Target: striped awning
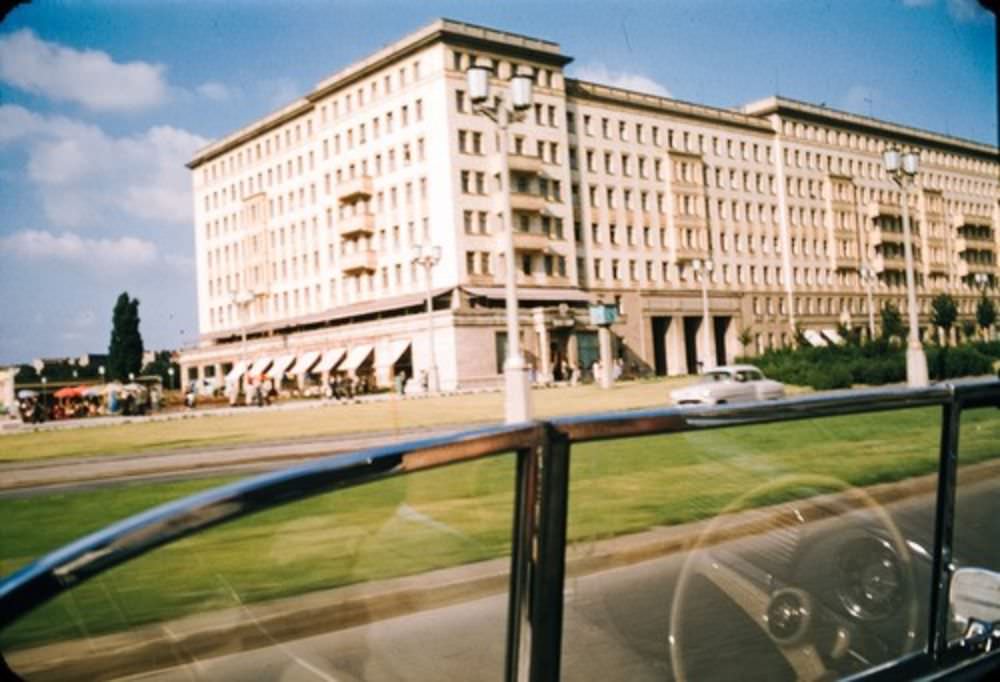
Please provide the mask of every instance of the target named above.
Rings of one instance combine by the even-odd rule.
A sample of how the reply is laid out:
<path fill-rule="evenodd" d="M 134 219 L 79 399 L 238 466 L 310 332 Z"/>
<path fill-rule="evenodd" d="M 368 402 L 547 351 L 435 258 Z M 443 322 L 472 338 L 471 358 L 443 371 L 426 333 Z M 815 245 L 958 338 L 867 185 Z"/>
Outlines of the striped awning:
<path fill-rule="evenodd" d="M 366 345 L 356 346 L 352 348 L 346 360 L 340 368 L 341 370 L 350 371 L 355 370 L 363 364 L 373 352 L 373 346 L 367 343 Z"/>
<path fill-rule="evenodd" d="M 267 373 L 268 376 L 273 379 L 280 380 L 284 375 L 288 368 L 295 360 L 295 354 L 289 354 L 277 358 L 271 368 Z"/>
<path fill-rule="evenodd" d="M 397 340 L 390 343 L 388 354 L 383 358 L 379 358 L 379 366 L 385 365 L 388 366 L 395 364 L 411 345 L 411 340 Z"/>
<path fill-rule="evenodd" d="M 293 368 L 289 372 L 295 375 L 301 375 L 307 373 L 317 361 L 320 356 L 320 351 L 308 351 L 299 357 Z"/>
<path fill-rule="evenodd" d="M 246 371 L 246 363 L 242 361 L 236 363 L 226 376 L 224 381 L 228 384 L 239 380 Z"/>
<path fill-rule="evenodd" d="M 321 373 L 330 371 L 336 367 L 346 354 L 346 350 L 342 348 L 336 348 L 325 351 L 322 360 L 314 367 L 313 371 L 317 373 Z"/>
<path fill-rule="evenodd" d="M 272 362 L 272 358 L 265 356 L 255 360 L 249 371 L 252 376 L 259 376 L 265 371 Z"/>

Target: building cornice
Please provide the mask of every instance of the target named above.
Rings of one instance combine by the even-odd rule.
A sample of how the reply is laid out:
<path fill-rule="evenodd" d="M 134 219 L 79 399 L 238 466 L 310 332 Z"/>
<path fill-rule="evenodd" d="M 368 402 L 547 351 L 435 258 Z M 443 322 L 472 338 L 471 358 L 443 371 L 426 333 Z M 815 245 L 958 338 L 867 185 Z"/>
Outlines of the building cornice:
<path fill-rule="evenodd" d="M 605 85 L 567 78 L 566 83 L 567 96 L 571 98 L 586 99 L 626 107 L 638 108 L 657 113 L 663 113 L 726 126 L 733 126 L 773 135 L 773 128 L 768 122 L 758 117 L 732 110 L 691 103 L 680 100 L 627 90 Z"/>
<path fill-rule="evenodd" d="M 319 82 L 313 90 L 287 106 L 198 151 L 195 156 L 186 166 L 192 170 L 206 163 L 252 139 L 312 110 L 316 102 L 419 51 L 437 43 L 490 51 L 495 54 L 521 59 L 560 68 L 571 62 L 572 58 L 561 54 L 558 43 L 447 19 L 441 19 L 416 31 L 370 56 L 339 71 Z"/>
<path fill-rule="evenodd" d="M 936 148 L 958 153 L 971 154 L 989 161 L 998 161 L 998 148 L 990 145 L 846 112 L 787 98 L 772 96 L 743 106 L 741 111 L 752 116 L 765 117 L 773 114 L 795 120 L 824 124 L 865 133 L 886 136 L 904 143 Z"/>

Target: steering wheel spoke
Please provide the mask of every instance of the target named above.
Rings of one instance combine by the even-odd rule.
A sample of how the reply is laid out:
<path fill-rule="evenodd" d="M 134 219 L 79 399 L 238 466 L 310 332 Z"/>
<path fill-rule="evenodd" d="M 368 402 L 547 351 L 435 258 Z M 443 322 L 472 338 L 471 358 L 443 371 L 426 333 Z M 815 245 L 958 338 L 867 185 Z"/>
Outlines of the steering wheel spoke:
<path fill-rule="evenodd" d="M 743 610 L 764 633 L 773 640 L 799 680 L 818 680 L 826 674 L 827 669 L 815 647 L 807 641 L 808 633 L 813 613 L 812 599 L 805 592 L 792 588 L 782 588 L 772 592 L 767 589 L 768 580 L 762 580 L 762 570 L 728 552 L 725 560 L 716 552 L 704 550 L 694 557 L 692 567 L 695 572 L 707 579 Z"/>

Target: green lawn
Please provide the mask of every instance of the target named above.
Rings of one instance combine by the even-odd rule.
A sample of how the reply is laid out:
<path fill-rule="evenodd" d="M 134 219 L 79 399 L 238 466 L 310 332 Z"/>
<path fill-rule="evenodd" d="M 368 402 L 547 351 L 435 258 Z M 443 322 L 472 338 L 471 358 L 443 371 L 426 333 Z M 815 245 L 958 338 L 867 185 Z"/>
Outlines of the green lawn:
<path fill-rule="evenodd" d="M 67 593 L 0 635 L 4 647 L 110 632 L 199 612 L 431 570 L 505 555 L 509 550 L 514 478 L 513 457 L 501 456 L 368 485 L 307 500 L 232 523 L 158 550 Z M 826 476 L 860 486 L 928 473 L 936 469 L 941 408 L 920 408 L 903 411 L 744 427 L 581 445 L 572 451 L 569 536 L 577 544 L 712 516 L 754 487 L 794 473 Z M 112 489 L 0 501 L 0 571 L 6 573 L 62 543 L 126 515 L 222 481 L 205 479 L 196 481 L 127 485 Z M 996 410 L 978 410 L 964 414 L 961 457 L 966 464 L 997 456 L 1000 423 Z M 754 499 L 753 504 L 767 504 L 807 491 L 794 489 Z"/>
<path fill-rule="evenodd" d="M 0 437 L 0 462 L 59 457 L 162 452 L 197 447 L 325 437 L 352 433 L 392 431 L 422 427 L 452 425 L 461 426 L 502 421 L 504 407 L 502 393 L 478 394 L 360 404 L 333 405 L 286 411 L 261 411 L 248 407 L 243 414 L 65 430 L 13 434 Z M 623 383 L 607 391 L 591 385 L 533 390 L 537 417 L 544 417 L 667 405 L 668 390 L 690 382 L 691 378 L 673 378 L 662 380 Z"/>

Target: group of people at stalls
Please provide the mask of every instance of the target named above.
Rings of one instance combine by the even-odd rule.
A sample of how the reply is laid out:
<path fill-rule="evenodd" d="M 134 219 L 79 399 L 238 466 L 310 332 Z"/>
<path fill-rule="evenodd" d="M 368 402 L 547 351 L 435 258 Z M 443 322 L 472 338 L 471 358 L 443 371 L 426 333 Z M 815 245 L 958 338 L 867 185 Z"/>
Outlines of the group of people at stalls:
<path fill-rule="evenodd" d="M 138 383 L 123 384 L 112 382 L 107 384 L 70 386 L 61 387 L 49 393 L 24 388 L 18 392 L 18 410 L 22 421 L 26 423 L 39 423 L 44 421 L 93 417 L 106 415 L 123 416 L 143 415 L 152 411 L 158 398 L 155 392 Z"/>

